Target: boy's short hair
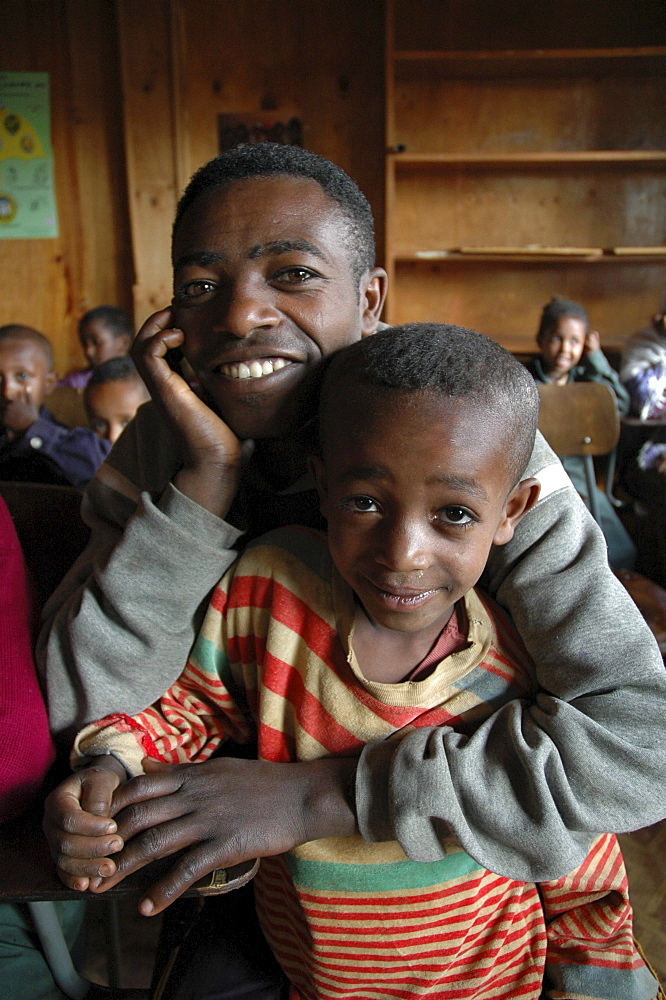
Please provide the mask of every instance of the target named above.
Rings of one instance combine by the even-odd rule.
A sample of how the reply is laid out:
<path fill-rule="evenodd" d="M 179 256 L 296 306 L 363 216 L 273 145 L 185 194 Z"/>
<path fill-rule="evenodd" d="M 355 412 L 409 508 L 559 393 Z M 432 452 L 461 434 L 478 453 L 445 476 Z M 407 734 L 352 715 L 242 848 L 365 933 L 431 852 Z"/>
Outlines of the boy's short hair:
<path fill-rule="evenodd" d="M 136 380 L 143 381 L 131 357 L 127 355 L 107 360 L 94 369 L 85 387 L 84 394 L 87 398 L 89 390 L 99 385 L 112 381 Z"/>
<path fill-rule="evenodd" d="M 354 278 L 358 281 L 364 273 L 375 265 L 375 247 L 374 222 L 371 207 L 356 183 L 343 169 L 328 160 L 300 147 L 271 143 L 240 145 L 220 154 L 205 164 L 193 175 L 179 201 L 173 227 L 175 234 L 185 212 L 204 191 L 250 178 L 287 176 L 300 177 L 315 181 L 330 198 L 336 202 L 345 217 L 350 235 L 350 253 Z"/>
<path fill-rule="evenodd" d="M 583 305 L 555 294 L 543 308 L 537 335 L 537 341 L 553 329 L 559 319 L 566 318 L 577 319 L 584 323 L 587 332 L 591 328 L 587 311 Z"/>
<path fill-rule="evenodd" d="M 100 305 L 89 310 L 80 319 L 78 328 L 80 333 L 86 323 L 93 321 L 98 321 L 108 328 L 115 338 L 126 335 L 132 340 L 134 333 L 133 324 L 125 311 L 119 307 L 107 305 Z"/>
<path fill-rule="evenodd" d="M 54 368 L 54 362 L 52 346 L 49 340 L 45 335 L 33 328 L 20 324 L 8 324 L 0 327 L 0 342 L 4 342 L 12 340 L 33 342 L 42 352 L 46 358 L 48 371 L 51 372 Z"/>
<path fill-rule="evenodd" d="M 497 441 L 507 453 L 507 464 L 512 488 L 521 479 L 534 445 L 539 413 L 539 395 L 535 381 L 524 366 L 506 350 L 488 337 L 475 331 L 457 326 L 431 323 L 416 323 L 389 328 L 359 341 L 335 353 L 325 364 L 320 400 L 319 423 L 343 409 L 345 391 L 356 385 L 392 390 L 404 393 L 433 393 L 463 400 L 479 405 L 496 431 Z"/>

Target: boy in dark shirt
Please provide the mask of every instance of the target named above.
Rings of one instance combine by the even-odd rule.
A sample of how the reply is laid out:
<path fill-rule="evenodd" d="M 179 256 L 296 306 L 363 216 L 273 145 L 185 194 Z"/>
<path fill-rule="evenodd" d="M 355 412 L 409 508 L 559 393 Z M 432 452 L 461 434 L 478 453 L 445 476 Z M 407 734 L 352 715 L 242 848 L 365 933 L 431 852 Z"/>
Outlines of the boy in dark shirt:
<path fill-rule="evenodd" d="M 58 483 L 83 488 L 111 449 L 109 443 L 101 440 L 87 428 L 68 428 L 58 422 L 43 404 L 56 382 L 51 346 L 47 338 L 32 328 L 16 324 L 0 327 L 0 479 Z"/>

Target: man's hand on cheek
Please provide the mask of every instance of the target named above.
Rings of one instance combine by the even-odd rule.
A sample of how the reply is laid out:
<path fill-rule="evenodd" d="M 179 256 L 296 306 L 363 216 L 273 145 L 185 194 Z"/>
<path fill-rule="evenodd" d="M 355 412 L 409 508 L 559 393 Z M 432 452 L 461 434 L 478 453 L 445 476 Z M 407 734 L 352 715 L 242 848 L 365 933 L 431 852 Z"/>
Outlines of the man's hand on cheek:
<path fill-rule="evenodd" d="M 183 494 L 219 517 L 225 516 L 237 492 L 242 464 L 251 448 L 249 441 L 242 443 L 223 420 L 195 393 L 182 376 L 171 367 L 168 360 L 168 351 L 180 348 L 184 340 L 183 331 L 169 326 L 172 321 L 172 309 L 165 309 L 150 316 L 137 335 L 132 348 L 132 356 L 156 404 L 181 446 L 184 459 L 183 466 L 174 478 L 174 484 Z"/>

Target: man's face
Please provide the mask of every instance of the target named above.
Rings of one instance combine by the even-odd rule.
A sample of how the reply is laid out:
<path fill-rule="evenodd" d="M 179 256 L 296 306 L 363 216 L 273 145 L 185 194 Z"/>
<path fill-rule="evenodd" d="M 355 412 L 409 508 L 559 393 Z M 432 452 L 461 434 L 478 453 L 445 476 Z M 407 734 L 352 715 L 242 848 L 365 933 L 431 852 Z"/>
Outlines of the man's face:
<path fill-rule="evenodd" d="M 384 272 L 376 268 L 359 282 L 352 276 L 348 228 L 341 210 L 313 180 L 281 176 L 249 179 L 204 192 L 186 212 L 174 237 L 174 325 L 184 332 L 183 352 L 216 410 L 240 438 L 279 437 L 301 420 L 307 381 L 325 356 L 375 330 L 384 296 Z"/>
<path fill-rule="evenodd" d="M 519 517 L 513 491 L 507 479 L 507 465 L 499 439 L 480 407 L 432 393 L 417 394 L 388 393 L 362 387 L 347 393 L 338 418 L 328 422 L 323 437 L 323 460 L 312 460 L 328 528 L 328 538 L 332 559 L 375 626 L 402 632 L 422 631 L 436 637 L 449 618 L 454 604 L 478 581 L 492 545 L 508 542 Z"/>
<path fill-rule="evenodd" d="M 0 422 L 4 425 L 11 408 L 25 404 L 30 404 L 38 410 L 55 383 L 56 373 L 50 369 L 46 356 L 38 344 L 29 340 L 16 339 L 0 342 Z"/>

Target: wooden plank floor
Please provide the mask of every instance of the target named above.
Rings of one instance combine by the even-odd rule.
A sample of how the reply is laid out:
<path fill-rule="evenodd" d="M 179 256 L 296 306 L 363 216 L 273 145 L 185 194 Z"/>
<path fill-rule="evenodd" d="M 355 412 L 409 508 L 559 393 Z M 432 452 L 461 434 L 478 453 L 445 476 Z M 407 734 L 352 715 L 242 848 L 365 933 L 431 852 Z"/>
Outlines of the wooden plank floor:
<path fill-rule="evenodd" d="M 666 820 L 654 825 L 630 834 L 621 835 L 619 839 L 628 872 L 630 895 L 634 911 L 634 933 L 654 970 L 660 978 L 662 985 L 666 985 Z"/>

